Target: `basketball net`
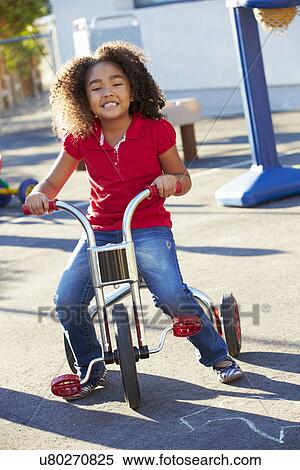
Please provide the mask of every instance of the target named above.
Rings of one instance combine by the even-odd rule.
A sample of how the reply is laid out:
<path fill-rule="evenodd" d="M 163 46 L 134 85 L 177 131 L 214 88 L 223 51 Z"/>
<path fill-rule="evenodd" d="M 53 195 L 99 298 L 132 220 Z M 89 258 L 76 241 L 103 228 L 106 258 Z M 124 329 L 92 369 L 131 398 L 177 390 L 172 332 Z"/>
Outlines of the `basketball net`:
<path fill-rule="evenodd" d="M 273 31 L 281 33 L 285 33 L 290 23 L 293 21 L 297 14 L 300 14 L 300 7 L 294 6 L 295 7 L 282 8 L 278 8 L 262 9 L 254 8 L 253 11 L 257 22 L 261 24 L 262 28 L 267 31 Z"/>

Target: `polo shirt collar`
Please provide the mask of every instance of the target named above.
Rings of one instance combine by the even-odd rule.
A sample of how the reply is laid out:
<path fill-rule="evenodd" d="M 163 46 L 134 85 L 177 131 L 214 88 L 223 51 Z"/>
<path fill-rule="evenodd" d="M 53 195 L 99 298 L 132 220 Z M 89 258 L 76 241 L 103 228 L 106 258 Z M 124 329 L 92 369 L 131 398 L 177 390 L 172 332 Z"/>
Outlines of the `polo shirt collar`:
<path fill-rule="evenodd" d="M 141 139 L 144 135 L 144 119 L 141 115 L 133 114 L 132 116 L 132 120 L 129 127 L 126 132 L 126 139 Z M 111 150 L 111 146 L 105 141 L 105 139 L 101 141 L 101 134 L 102 136 L 101 127 L 101 122 L 97 117 L 94 124 L 94 128 L 95 132 L 94 133 L 95 137 L 98 141 L 102 148 L 106 150 Z"/>

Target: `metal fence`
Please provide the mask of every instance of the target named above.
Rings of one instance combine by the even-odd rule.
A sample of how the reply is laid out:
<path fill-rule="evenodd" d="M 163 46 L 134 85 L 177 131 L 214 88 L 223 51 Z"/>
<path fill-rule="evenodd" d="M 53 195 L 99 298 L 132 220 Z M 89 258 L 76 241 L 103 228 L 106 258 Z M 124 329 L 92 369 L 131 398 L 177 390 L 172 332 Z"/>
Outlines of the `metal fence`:
<path fill-rule="evenodd" d="M 23 101 L 25 97 L 32 95 L 37 96 L 48 89 L 51 81 L 57 68 L 56 60 L 54 52 L 52 32 L 45 34 L 35 34 L 0 40 L 0 113 Z M 25 74 L 23 68 L 11 70 L 6 62 L 5 48 L 12 48 L 17 44 L 26 41 L 33 41 L 39 52 L 39 57 L 26 65 L 29 72 Z"/>

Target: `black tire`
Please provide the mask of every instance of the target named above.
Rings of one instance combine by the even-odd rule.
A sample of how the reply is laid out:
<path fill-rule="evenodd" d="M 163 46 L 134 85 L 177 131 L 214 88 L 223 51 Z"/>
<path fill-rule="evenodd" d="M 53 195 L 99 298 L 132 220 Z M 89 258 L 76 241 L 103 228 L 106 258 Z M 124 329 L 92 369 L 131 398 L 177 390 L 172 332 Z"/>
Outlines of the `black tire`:
<path fill-rule="evenodd" d="M 75 359 L 73 353 L 71 349 L 68 341 L 65 335 L 64 336 L 64 344 L 65 352 L 69 366 L 73 373 L 77 374 L 77 370 L 75 367 Z"/>
<path fill-rule="evenodd" d="M 116 362 L 120 364 L 121 375 L 125 399 L 126 401 L 132 409 L 138 409 L 140 402 L 140 393 L 137 375 L 135 355 L 132 340 L 127 309 L 123 304 L 115 304 L 112 311 L 112 316 L 115 330 L 117 351 L 116 349 L 115 354 Z"/>
<path fill-rule="evenodd" d="M 224 331 L 229 353 L 233 357 L 237 357 L 241 349 L 242 340 L 241 335 L 241 326 L 239 312 L 237 302 L 235 298 L 232 293 L 227 293 L 223 295 L 220 307 L 221 315 L 223 319 Z"/>

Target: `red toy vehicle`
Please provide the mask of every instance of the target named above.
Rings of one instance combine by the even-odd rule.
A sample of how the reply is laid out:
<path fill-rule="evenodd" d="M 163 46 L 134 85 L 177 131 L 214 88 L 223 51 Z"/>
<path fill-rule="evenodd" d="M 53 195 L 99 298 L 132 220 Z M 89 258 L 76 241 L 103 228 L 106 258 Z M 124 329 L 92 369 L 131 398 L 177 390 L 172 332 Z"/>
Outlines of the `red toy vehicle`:
<path fill-rule="evenodd" d="M 38 182 L 38 181 L 32 178 L 28 178 L 21 183 L 18 188 L 11 188 L 8 182 L 0 178 L 0 207 L 6 206 L 11 200 L 13 195 L 17 195 L 22 203 L 24 203 L 27 196 Z M 2 169 L 2 163 L 3 165 L 1 154 L 0 156 L 0 174 Z"/>
<path fill-rule="evenodd" d="M 157 186 L 150 186 L 135 197 L 128 205 L 123 216 L 123 242 L 97 247 L 93 230 L 89 222 L 81 211 L 74 206 L 62 201 L 50 201 L 50 211 L 62 209 L 73 215 L 81 224 L 86 233 L 89 247 L 88 253 L 95 294 L 96 306 L 90 308 L 90 315 L 93 321 L 98 319 L 103 355 L 91 361 L 85 377 L 80 381 L 75 365 L 75 358 L 68 342 L 65 337 L 65 348 L 68 362 L 74 374 L 65 374 L 55 378 L 52 382 L 51 389 L 54 395 L 66 398 L 70 398 L 80 392 L 81 388 L 88 380 L 93 366 L 96 362 L 114 363 L 120 366 L 125 399 L 133 410 L 138 408 L 140 403 L 140 393 L 136 365 L 139 360 L 149 358 L 152 354 L 160 352 L 164 345 L 167 333 L 172 331 L 175 337 L 186 337 L 198 333 L 202 327 L 198 317 L 190 315 L 181 315 L 163 330 L 160 337 L 159 345 L 154 348 L 150 348 L 147 343 L 140 293 L 140 289 L 146 287 L 138 272 L 131 230 L 131 219 L 136 208 L 144 199 L 154 196 L 158 196 Z M 230 355 L 236 357 L 241 349 L 241 329 L 239 313 L 237 302 L 232 294 L 224 294 L 220 306 L 220 312 L 211 299 L 203 292 L 195 288 L 189 287 L 195 299 L 200 305 L 220 335 L 225 335 Z M 113 345 L 108 316 L 108 310 L 109 306 L 113 306 L 111 314 L 114 326 L 115 350 Z M 119 301 L 131 294 L 132 308 L 128 309 Z M 113 290 L 105 294 L 104 289 L 108 286 L 115 286 Z M 26 215 L 31 214 L 27 207 L 23 204 L 23 211 Z M 131 329 L 135 333 L 132 338 Z"/>

